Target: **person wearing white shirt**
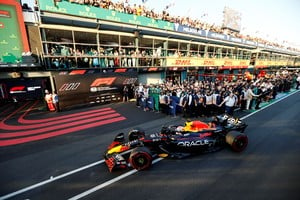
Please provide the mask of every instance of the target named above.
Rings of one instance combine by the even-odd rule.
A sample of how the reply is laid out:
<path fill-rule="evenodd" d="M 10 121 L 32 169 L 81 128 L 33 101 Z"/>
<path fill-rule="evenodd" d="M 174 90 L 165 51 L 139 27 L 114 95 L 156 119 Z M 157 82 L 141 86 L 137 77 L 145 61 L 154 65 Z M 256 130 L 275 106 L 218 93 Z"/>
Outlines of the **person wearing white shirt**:
<path fill-rule="evenodd" d="M 250 109 L 250 105 L 251 101 L 253 98 L 254 97 L 258 97 L 259 95 L 254 94 L 252 90 L 253 86 L 251 86 L 247 89 L 246 94 L 246 101 L 247 99 L 246 106 L 246 110 L 249 110 Z"/>
<path fill-rule="evenodd" d="M 232 116 L 233 114 L 234 108 L 236 101 L 236 97 L 235 97 L 233 92 L 231 92 L 223 101 L 219 106 L 220 108 L 225 102 L 225 111 L 227 114 Z"/>
<path fill-rule="evenodd" d="M 206 109 L 207 115 L 211 115 L 213 104 L 213 96 L 211 91 L 207 91 L 206 95 L 205 93 L 205 97 Z"/>

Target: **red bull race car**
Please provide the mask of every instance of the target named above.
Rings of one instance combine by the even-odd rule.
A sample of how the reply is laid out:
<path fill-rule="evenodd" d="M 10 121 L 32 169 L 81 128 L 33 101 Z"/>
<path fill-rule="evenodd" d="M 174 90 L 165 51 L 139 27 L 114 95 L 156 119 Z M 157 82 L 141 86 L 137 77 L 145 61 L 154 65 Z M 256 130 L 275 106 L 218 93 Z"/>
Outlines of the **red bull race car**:
<path fill-rule="evenodd" d="M 127 141 L 124 133 L 120 133 L 115 137 L 113 141 L 109 146 L 104 155 L 105 161 L 110 172 L 119 169 L 124 169 L 130 167 L 139 170 L 144 170 L 149 168 L 152 164 L 152 160 L 158 157 L 176 158 L 180 159 L 189 156 L 203 153 L 214 152 L 229 146 L 234 152 L 242 152 L 247 147 L 248 141 L 248 137 L 244 132 L 247 126 L 244 122 L 237 118 L 226 115 L 214 116 L 213 120 L 207 123 L 200 121 L 188 121 L 183 125 L 174 125 L 162 127 L 161 131 L 159 133 L 147 134 L 141 129 L 136 129 L 129 131 Z"/>

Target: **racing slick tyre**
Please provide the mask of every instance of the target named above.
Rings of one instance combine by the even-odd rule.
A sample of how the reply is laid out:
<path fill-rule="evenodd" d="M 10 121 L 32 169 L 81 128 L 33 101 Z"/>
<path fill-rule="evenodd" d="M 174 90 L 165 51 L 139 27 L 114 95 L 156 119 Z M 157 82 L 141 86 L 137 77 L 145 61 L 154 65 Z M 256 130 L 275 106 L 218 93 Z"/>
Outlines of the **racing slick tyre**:
<path fill-rule="evenodd" d="M 128 133 L 128 137 L 129 141 L 131 141 L 141 138 L 145 136 L 145 134 L 144 130 L 140 129 L 141 128 L 137 128 L 132 130 Z"/>
<path fill-rule="evenodd" d="M 226 143 L 230 145 L 233 151 L 238 152 L 240 152 L 244 150 L 247 146 L 248 142 L 248 138 L 245 134 L 235 131 L 230 131 L 226 136 Z"/>
<path fill-rule="evenodd" d="M 129 158 L 129 162 L 134 169 L 139 170 L 145 170 L 149 168 L 152 164 L 152 157 L 151 153 L 149 149 L 145 147 L 136 147 L 131 153 Z"/>

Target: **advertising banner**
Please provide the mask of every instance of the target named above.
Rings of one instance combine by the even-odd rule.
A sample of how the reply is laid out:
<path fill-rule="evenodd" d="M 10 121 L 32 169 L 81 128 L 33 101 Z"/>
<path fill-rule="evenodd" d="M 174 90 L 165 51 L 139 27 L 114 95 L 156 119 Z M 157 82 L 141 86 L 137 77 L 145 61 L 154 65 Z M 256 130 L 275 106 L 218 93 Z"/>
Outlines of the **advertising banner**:
<path fill-rule="evenodd" d="M 240 38 L 239 38 L 224 34 L 212 32 L 211 31 L 203 30 L 187 26 L 181 25 L 177 23 L 174 23 L 174 30 L 178 32 L 190 34 L 200 36 L 209 38 L 214 39 L 223 40 L 238 43 L 254 46 L 266 47 L 265 46 L 265 45 L 252 41 Z"/>
<path fill-rule="evenodd" d="M 166 62 L 166 66 L 169 67 L 173 67 L 190 66 L 200 66 L 200 61 L 199 59 L 189 58 L 185 59 L 187 58 L 167 58 Z"/>
<path fill-rule="evenodd" d="M 211 38 L 224 40 L 228 40 L 228 35 L 218 33 L 212 32 L 209 31 L 207 35 L 207 37 Z"/>
<path fill-rule="evenodd" d="M 240 67 L 244 67 L 249 65 L 250 61 L 248 60 L 241 60 L 227 59 L 223 59 L 205 58 L 167 58 L 167 67 L 182 67 L 187 66 L 185 67 L 204 66 L 215 66 L 219 67 L 224 66 L 229 66 L 234 67 L 232 66 Z"/>
<path fill-rule="evenodd" d="M 255 66 L 257 67 L 260 66 L 284 66 L 288 65 L 288 61 L 276 61 L 260 60 L 256 60 Z"/>
<path fill-rule="evenodd" d="M 14 0 L 0 0 L 0 58 L 0 63 L 11 63 L 9 64 L 18 63 L 22 63 L 22 52 L 28 52 L 29 48 L 26 31 L 21 8 L 20 3 Z"/>
<path fill-rule="evenodd" d="M 113 10 L 105 9 L 88 5 L 83 5 L 76 3 L 72 3 L 65 1 L 57 2 L 55 6 L 53 0 L 39 0 L 40 9 L 45 11 L 61 13 L 65 14 L 91 18 L 100 19 L 111 21 L 124 23 L 137 25 L 155 28 L 170 30 L 174 30 L 174 23 L 169 22 L 161 20 L 158 20 L 151 18 L 118 12 Z"/>
<path fill-rule="evenodd" d="M 15 73 L 16 75 L 14 78 L 10 79 L 4 79 L 0 80 L 1 92 L 2 90 L 1 98 L 5 99 L 10 100 L 14 97 L 19 101 L 32 100 L 43 99 L 43 92 L 44 86 L 46 81 L 45 78 L 38 78 L 24 79 L 19 76 L 19 74 Z"/>
<path fill-rule="evenodd" d="M 190 34 L 196 35 L 204 37 L 206 37 L 206 31 L 204 30 L 202 30 L 194 28 L 187 26 L 181 25 L 177 23 L 175 23 L 174 26 L 174 30 L 178 32 Z"/>
<path fill-rule="evenodd" d="M 293 63 L 290 64 L 288 63 L 289 66 L 300 66 L 300 61 L 296 61 L 295 64 Z"/>
<path fill-rule="evenodd" d="M 69 72 L 53 72 L 52 74 L 54 78 L 56 87 L 57 93 L 59 97 L 60 106 L 62 109 L 68 107 L 81 104 L 102 103 L 107 103 L 121 100 L 122 92 L 124 85 L 129 85 L 137 83 L 137 72 L 124 72 L 120 73 L 116 72 L 96 73 L 91 73 L 85 69 L 84 73 L 83 70 L 74 70 Z"/>
<path fill-rule="evenodd" d="M 203 30 L 199 29 L 162 20 L 158 20 L 151 18 L 118 12 L 113 10 L 105 9 L 88 5 L 82 5 L 78 3 L 72 3 L 66 0 L 59 1 L 54 4 L 54 0 L 39 0 L 39 6 L 41 11 L 45 11 L 65 14 L 68 15 L 73 15 L 81 17 L 85 17 L 89 18 L 106 20 L 111 21 L 136 25 L 174 31 L 189 34 L 200 36 L 208 38 L 227 41 L 242 44 L 249 45 L 255 47 L 266 48 L 286 52 L 294 52 L 292 51 L 283 49 L 260 43 L 256 41 L 252 41 L 241 38 L 234 37 L 226 34 L 211 32 L 213 31 Z M 1 22 L 0 27 L 1 29 Z"/>

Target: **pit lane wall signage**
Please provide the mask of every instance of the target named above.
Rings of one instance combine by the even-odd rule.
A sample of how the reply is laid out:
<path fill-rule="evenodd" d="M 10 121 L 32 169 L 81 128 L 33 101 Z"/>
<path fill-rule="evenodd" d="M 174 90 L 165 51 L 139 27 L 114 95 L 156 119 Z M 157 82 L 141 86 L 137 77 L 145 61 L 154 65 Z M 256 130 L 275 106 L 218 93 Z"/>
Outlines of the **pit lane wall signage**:
<path fill-rule="evenodd" d="M 22 60 L 22 52 L 26 52 L 29 51 L 29 47 L 23 18 L 21 5 L 18 1 L 14 0 L 0 0 L 0 64 L 5 63 L 20 63 Z"/>
<path fill-rule="evenodd" d="M 11 101 L 13 96 L 14 97 L 19 101 L 33 100 L 42 99 L 43 97 L 43 91 L 46 80 L 46 79 L 42 78 L 38 78 L 24 79 L 21 78 L 17 75 L 16 77 L 5 79 L 0 79 L 0 84 L 1 90 L 0 99 L 1 101 L 1 98 L 4 99 Z M 11 73 L 12 77 L 13 76 L 17 74 Z"/>
<path fill-rule="evenodd" d="M 170 30 L 174 30 L 174 23 L 168 22 L 162 20 L 158 20 L 146 17 L 129 14 L 119 12 L 111 10 L 101 8 L 87 5 L 83 5 L 76 3 L 71 3 L 66 0 L 62 0 L 54 5 L 54 0 L 39 0 L 40 11 L 41 10 L 52 12 L 61 13 L 69 15 L 76 15 L 76 16 L 92 18 L 118 22 L 131 24 L 149 27 Z"/>
<path fill-rule="evenodd" d="M 190 66 L 194 67 L 199 66 L 199 67 L 210 66 L 214 66 L 219 67 L 217 66 L 239 67 L 243 68 L 249 66 L 250 62 L 249 60 L 242 60 L 226 59 L 222 59 L 202 58 L 167 58 L 167 67 L 186 67 Z"/>
<path fill-rule="evenodd" d="M 275 61 L 261 60 L 256 60 L 255 65 L 256 66 L 287 66 L 288 64 L 293 65 L 293 63 L 289 63 L 287 60 Z"/>
<path fill-rule="evenodd" d="M 92 70 L 73 70 L 71 71 L 52 72 L 52 76 L 54 77 L 56 90 L 59 97 L 60 107 L 63 109 L 67 107 L 83 104 L 100 103 L 106 103 L 119 101 L 121 100 L 122 92 L 124 85 L 129 85 L 137 83 L 137 71 L 130 71 L 126 72 L 126 70 L 120 72 L 96 72 Z"/>

